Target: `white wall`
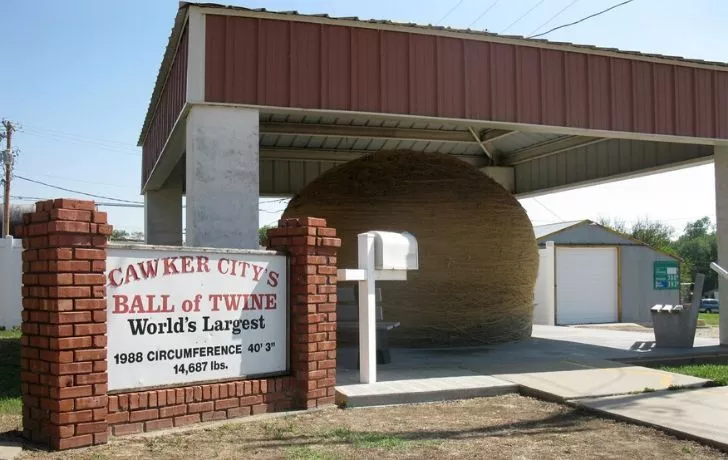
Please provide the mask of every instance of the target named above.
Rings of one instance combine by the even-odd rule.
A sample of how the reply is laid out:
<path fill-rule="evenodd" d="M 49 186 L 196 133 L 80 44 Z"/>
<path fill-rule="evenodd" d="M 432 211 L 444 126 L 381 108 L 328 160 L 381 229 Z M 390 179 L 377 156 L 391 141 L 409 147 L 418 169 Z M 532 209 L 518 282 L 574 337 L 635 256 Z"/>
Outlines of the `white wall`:
<path fill-rule="evenodd" d="M 17 327 L 21 326 L 22 294 L 21 296 L 22 281 L 22 240 L 9 237 L 5 239 L 0 239 L 0 326 L 7 328 Z"/>
<path fill-rule="evenodd" d="M 538 275 L 534 290 L 534 300 L 535 304 L 533 318 L 533 323 L 540 325 L 555 325 L 555 247 L 553 242 L 546 242 L 546 248 L 539 249 L 539 266 Z"/>

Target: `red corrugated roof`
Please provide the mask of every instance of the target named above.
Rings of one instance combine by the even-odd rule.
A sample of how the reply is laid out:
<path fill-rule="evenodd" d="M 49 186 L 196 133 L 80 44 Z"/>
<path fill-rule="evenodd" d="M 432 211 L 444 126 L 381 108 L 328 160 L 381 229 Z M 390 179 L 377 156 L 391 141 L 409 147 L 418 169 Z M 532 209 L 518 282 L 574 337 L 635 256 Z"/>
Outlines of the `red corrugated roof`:
<path fill-rule="evenodd" d="M 139 140 L 139 145 L 142 144 L 151 123 L 156 105 L 159 99 L 168 72 L 174 59 L 177 45 L 186 19 L 186 11 L 189 6 L 197 6 L 203 8 L 225 9 L 233 11 L 268 14 L 281 17 L 279 19 L 294 21 L 298 18 L 325 18 L 333 22 L 340 21 L 342 26 L 373 25 L 391 26 L 408 29 L 409 33 L 428 34 L 443 32 L 460 35 L 464 38 L 488 37 L 496 41 L 505 41 L 523 46 L 544 47 L 579 52 L 589 54 L 611 54 L 626 58 L 638 60 L 659 60 L 671 63 L 675 65 L 702 66 L 728 71 L 728 63 L 695 59 L 688 59 L 683 57 L 630 51 L 564 42 L 557 42 L 540 39 L 531 39 L 520 36 L 504 35 L 495 34 L 490 32 L 411 23 L 403 23 L 387 20 L 361 19 L 357 17 L 333 17 L 326 14 L 301 14 L 296 11 L 272 11 L 262 8 L 253 9 L 237 6 L 209 3 L 180 2 L 179 8 L 166 50 L 162 61 Z"/>

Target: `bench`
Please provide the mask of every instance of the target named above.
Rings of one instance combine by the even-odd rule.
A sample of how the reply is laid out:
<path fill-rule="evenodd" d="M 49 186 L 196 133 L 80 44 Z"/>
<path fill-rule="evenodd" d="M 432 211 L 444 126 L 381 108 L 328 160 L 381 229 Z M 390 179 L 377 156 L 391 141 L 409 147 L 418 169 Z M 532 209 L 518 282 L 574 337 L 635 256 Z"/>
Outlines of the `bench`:
<path fill-rule="evenodd" d="M 337 327 L 341 330 L 359 330 L 359 307 L 358 302 L 357 287 L 353 286 L 339 286 L 337 289 Z M 376 288 L 376 306 L 375 310 L 376 326 L 377 364 L 387 364 L 391 362 L 391 356 L 388 344 L 388 332 L 400 326 L 400 322 L 385 322 L 383 319 L 383 311 L 381 305 L 381 288 Z"/>

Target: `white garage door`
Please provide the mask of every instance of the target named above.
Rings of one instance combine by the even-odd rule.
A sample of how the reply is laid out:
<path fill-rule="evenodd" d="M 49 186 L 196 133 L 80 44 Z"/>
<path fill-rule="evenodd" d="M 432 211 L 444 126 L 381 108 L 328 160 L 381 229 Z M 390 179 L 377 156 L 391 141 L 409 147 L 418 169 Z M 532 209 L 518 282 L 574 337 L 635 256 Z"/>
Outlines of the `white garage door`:
<path fill-rule="evenodd" d="M 617 293 L 618 287 L 617 248 L 569 248 L 557 247 L 556 258 L 556 294 L 557 324 L 565 325 L 572 324 L 603 323 L 614 322 L 618 320 Z"/>

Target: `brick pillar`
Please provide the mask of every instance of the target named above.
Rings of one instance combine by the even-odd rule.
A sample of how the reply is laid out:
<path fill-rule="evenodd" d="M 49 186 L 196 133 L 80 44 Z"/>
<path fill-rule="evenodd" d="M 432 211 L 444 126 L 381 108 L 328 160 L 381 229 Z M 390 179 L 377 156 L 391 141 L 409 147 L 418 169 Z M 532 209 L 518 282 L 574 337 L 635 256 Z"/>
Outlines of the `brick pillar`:
<path fill-rule="evenodd" d="M 269 248 L 287 252 L 290 257 L 290 287 L 289 291 L 291 312 L 290 329 L 291 356 L 290 363 L 295 382 L 294 406 L 303 409 L 334 403 L 336 376 L 336 287 L 337 253 L 342 241 L 336 235 L 335 229 L 327 228 L 326 220 L 315 218 L 294 218 L 280 220 L 278 228 L 268 230 Z"/>
<path fill-rule="evenodd" d="M 105 272 L 107 239 L 112 230 L 104 212 L 97 212 L 94 202 L 77 200 L 57 199 L 36 203 L 36 212 L 25 215 L 22 229 L 23 245 L 23 297 L 21 355 L 23 416 L 24 436 L 31 441 L 43 444 L 53 449 L 64 449 L 105 443 L 107 439 L 107 390 Z"/>

